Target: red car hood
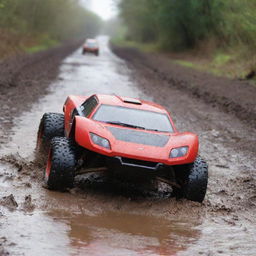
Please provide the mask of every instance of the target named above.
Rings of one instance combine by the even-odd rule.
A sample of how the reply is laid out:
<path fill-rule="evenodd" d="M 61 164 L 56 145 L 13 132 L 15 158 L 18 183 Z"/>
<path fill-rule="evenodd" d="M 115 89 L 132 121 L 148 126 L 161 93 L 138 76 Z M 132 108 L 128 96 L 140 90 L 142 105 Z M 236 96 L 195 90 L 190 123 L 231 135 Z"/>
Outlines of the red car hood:
<path fill-rule="evenodd" d="M 198 139 L 196 135 L 191 133 L 167 133 L 135 129 L 100 123 L 83 117 L 76 117 L 76 127 L 75 138 L 77 143 L 81 146 L 98 153 L 113 157 L 118 156 L 148 161 L 159 162 L 170 165 L 173 164 L 192 163 L 196 158 L 198 151 Z M 90 132 L 109 140 L 112 149 L 106 149 L 94 144 L 90 137 Z M 186 156 L 174 159 L 170 159 L 170 153 L 173 148 L 181 147 L 184 146 L 188 146 L 189 150 Z"/>

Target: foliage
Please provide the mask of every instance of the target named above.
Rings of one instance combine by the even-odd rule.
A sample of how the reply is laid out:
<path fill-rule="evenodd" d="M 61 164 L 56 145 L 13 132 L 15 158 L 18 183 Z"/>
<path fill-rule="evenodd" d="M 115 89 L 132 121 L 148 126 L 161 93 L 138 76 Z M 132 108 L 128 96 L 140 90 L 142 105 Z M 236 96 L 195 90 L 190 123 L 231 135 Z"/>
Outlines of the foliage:
<path fill-rule="evenodd" d="M 256 17 L 255 13 L 256 7 L 256 0 L 163 0 L 119 0 L 120 15 L 123 19 L 128 29 L 127 38 L 141 42 L 156 42 L 161 44 L 162 48 L 171 49 L 175 49 L 194 48 L 199 42 L 209 38 L 215 38 L 220 46 L 227 46 L 241 44 L 245 44 L 252 48 L 256 45 Z"/>
<path fill-rule="evenodd" d="M 71 39 L 75 37 L 83 37 L 87 34 L 92 36 L 96 34 L 100 28 L 101 22 L 99 18 L 94 14 L 81 7 L 78 0 L 4 0 L 0 0 L 0 28 L 5 30 L 14 31 L 24 35 L 24 34 L 31 35 L 44 35 L 46 34 L 51 38 L 55 40 L 62 40 Z"/>
<path fill-rule="evenodd" d="M 127 31 L 127 29 L 124 25 L 121 19 L 117 17 L 113 17 L 115 18 L 110 19 L 106 21 L 105 21 L 104 25 L 103 30 L 102 32 L 112 37 L 123 39 L 124 38 Z"/>

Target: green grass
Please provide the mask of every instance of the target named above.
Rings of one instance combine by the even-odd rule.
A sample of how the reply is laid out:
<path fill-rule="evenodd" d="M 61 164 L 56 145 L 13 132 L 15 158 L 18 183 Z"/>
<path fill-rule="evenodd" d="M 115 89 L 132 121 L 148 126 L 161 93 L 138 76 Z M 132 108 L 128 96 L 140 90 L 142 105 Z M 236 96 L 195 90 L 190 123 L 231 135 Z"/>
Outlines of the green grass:
<path fill-rule="evenodd" d="M 111 43 L 114 45 L 121 47 L 136 48 L 144 52 L 155 52 L 159 50 L 159 48 L 157 44 L 149 44 L 141 43 L 133 41 L 126 40 L 121 37 L 116 37 L 111 39 Z"/>
<path fill-rule="evenodd" d="M 213 60 L 203 64 L 201 63 L 197 63 L 196 61 L 176 60 L 171 60 L 171 62 L 173 62 L 184 67 L 186 67 L 194 69 L 211 73 L 217 76 L 226 76 L 231 78 L 232 76 L 233 75 L 228 72 L 227 73 L 226 67 L 231 59 L 231 56 L 227 55 L 216 55 L 213 59 Z"/>
<path fill-rule="evenodd" d="M 217 53 L 214 57 L 213 62 L 212 60 L 212 65 L 216 65 L 214 66 L 219 67 L 225 65 L 230 61 L 232 60 L 232 56 L 230 54 L 222 53 Z"/>
<path fill-rule="evenodd" d="M 192 68 L 197 68 L 195 67 L 196 65 L 192 62 L 181 60 L 174 60 L 174 62 L 182 66 Z"/>
<path fill-rule="evenodd" d="M 35 45 L 31 47 L 25 47 L 24 49 L 26 53 L 32 54 L 38 52 L 43 51 L 48 49 L 59 45 L 59 42 L 55 40 L 51 39 L 47 36 L 43 36 L 41 39 L 40 41 L 39 39 L 39 44 Z"/>
<path fill-rule="evenodd" d="M 246 66 L 247 62 L 247 60 L 239 53 L 237 49 L 233 49 L 232 51 L 231 49 L 228 51 L 223 50 L 221 51 L 218 50 L 212 57 L 210 57 L 202 62 L 197 58 L 194 60 L 189 61 L 183 60 L 173 60 L 171 61 L 182 66 L 187 67 L 206 72 L 210 73 L 216 76 L 222 76 L 230 78 L 241 78 L 245 77 L 249 70 Z"/>

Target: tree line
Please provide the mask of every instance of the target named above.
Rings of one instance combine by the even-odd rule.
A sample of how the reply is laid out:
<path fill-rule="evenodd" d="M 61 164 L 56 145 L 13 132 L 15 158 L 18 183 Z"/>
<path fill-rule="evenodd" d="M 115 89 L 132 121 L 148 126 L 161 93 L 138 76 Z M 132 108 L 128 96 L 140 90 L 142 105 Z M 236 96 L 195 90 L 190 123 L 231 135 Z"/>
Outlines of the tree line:
<path fill-rule="evenodd" d="M 227 46 L 237 44 L 244 44 L 254 49 L 256 42 L 256 0 L 164 0 L 119 0 L 118 3 L 120 11 L 120 15 L 128 29 L 128 31 L 126 35 L 127 39 L 133 40 L 145 43 L 157 42 L 162 48 L 171 49 L 180 49 L 193 48 L 200 42 L 206 39 L 213 38 L 220 45 Z"/>
<path fill-rule="evenodd" d="M 99 17 L 81 6 L 78 0 L 0 0 L 0 39 L 3 39 L 3 35 L 10 34 L 32 36 L 38 37 L 44 36 L 59 41 L 80 37 L 89 36 L 93 36 L 98 33 L 101 25 L 101 21 Z"/>

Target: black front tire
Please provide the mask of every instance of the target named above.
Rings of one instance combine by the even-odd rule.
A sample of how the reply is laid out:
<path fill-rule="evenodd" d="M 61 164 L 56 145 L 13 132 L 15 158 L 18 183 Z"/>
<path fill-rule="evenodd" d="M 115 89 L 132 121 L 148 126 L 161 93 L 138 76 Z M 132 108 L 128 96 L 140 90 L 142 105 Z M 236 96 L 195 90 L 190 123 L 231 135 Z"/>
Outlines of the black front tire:
<path fill-rule="evenodd" d="M 188 168 L 181 173 L 180 174 L 181 170 L 178 170 L 179 174 L 177 176 L 183 177 L 182 178 L 181 188 L 175 190 L 175 194 L 178 198 L 182 198 L 182 197 L 192 201 L 199 202 L 203 202 L 207 190 L 208 178 L 208 166 L 206 162 L 200 157 L 197 157 L 194 163 L 190 165 L 188 165 Z"/>
<path fill-rule="evenodd" d="M 76 153 L 75 147 L 73 143 L 70 139 L 61 137 L 56 137 L 52 139 L 48 157 L 47 165 L 45 171 L 45 176 L 44 178 L 46 187 L 51 190 L 58 190 L 62 191 L 73 187 L 74 183 L 75 172 L 77 164 Z"/>
<path fill-rule="evenodd" d="M 208 166 L 206 162 L 199 157 L 198 157 L 191 167 L 188 178 L 187 182 L 184 187 L 184 194 L 186 199 L 193 201 L 200 202 L 200 203 L 204 200 L 207 189 L 208 179 Z"/>
<path fill-rule="evenodd" d="M 64 115 L 59 113 L 45 113 L 42 118 L 40 122 L 40 123 L 37 136 L 37 151 L 41 153 L 47 153 L 49 149 L 51 139 L 55 137 L 64 137 Z"/>

